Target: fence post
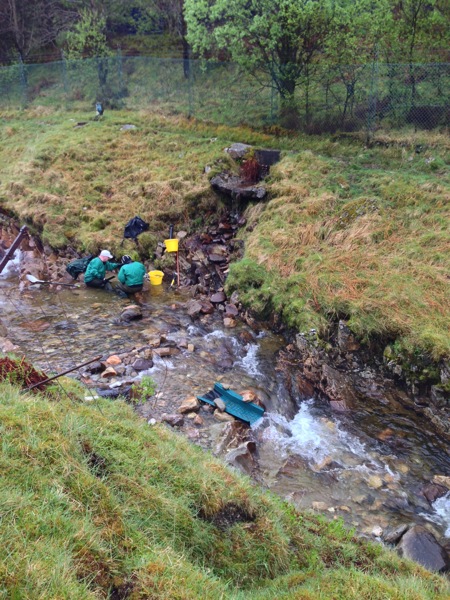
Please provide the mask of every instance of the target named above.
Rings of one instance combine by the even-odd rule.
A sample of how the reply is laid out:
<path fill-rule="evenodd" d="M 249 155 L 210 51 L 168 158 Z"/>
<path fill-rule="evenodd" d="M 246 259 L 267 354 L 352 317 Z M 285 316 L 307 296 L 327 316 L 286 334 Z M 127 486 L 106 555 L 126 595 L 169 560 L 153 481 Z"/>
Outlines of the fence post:
<path fill-rule="evenodd" d="M 372 65 L 371 83 L 368 106 L 367 125 L 366 142 L 369 146 L 372 142 L 375 131 L 376 125 L 377 103 L 378 79 L 378 56 L 376 51 Z"/>
<path fill-rule="evenodd" d="M 67 69 L 67 65 L 65 55 L 63 50 L 61 50 L 61 56 L 62 72 L 63 84 L 64 94 L 67 102 L 68 96 L 68 88 Z"/>
<path fill-rule="evenodd" d="M 186 60 L 187 60 L 188 64 L 189 64 L 187 77 L 188 79 L 188 116 L 189 118 L 193 117 L 193 112 L 194 110 L 193 105 L 193 101 L 192 78 L 192 64 L 190 56 L 187 59 L 184 59 L 184 65 L 186 64 Z"/>
<path fill-rule="evenodd" d="M 23 64 L 22 56 L 19 56 L 19 63 L 20 83 L 21 87 L 22 103 L 24 108 L 27 104 L 28 100 L 27 87 L 27 76 L 24 63 Z"/>
<path fill-rule="evenodd" d="M 123 75 L 123 63 L 121 49 L 120 44 L 117 48 L 117 70 L 119 90 L 118 93 L 118 97 L 120 101 L 120 104 L 122 104 L 122 100 L 125 96 L 124 84 Z"/>

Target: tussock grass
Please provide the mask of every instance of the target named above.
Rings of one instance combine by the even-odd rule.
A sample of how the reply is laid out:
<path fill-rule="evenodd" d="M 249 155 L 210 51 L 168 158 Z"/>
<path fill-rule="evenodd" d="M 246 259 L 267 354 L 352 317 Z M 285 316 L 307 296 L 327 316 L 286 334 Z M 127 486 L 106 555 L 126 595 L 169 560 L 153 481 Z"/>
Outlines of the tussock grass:
<path fill-rule="evenodd" d="M 419 154 L 416 150 L 419 139 L 414 133 L 383 140 L 387 147 L 363 148 L 347 139 L 340 144 L 311 139 L 312 149 L 289 154 L 272 170 L 270 190 L 271 198 L 264 212 L 255 213 L 252 206 L 248 211 L 248 219 L 255 227 L 246 236 L 246 262 L 232 266 L 228 284 L 228 290 L 238 289 L 244 301 L 262 315 L 274 310 L 282 314 L 286 324 L 301 330 L 316 328 L 326 337 L 330 322 L 343 317 L 362 341 L 377 338 L 398 342 L 410 352 L 423 351 L 437 360 L 450 356 L 449 306 L 450 286 L 448 275 L 450 268 L 450 189 L 448 173 L 448 140 L 434 133 L 425 142 L 422 134 Z M 252 278 L 249 260 L 263 267 L 266 274 L 256 286 Z"/>
<path fill-rule="evenodd" d="M 360 598 L 437 599 L 447 597 L 447 581 L 374 545 L 356 538 L 338 521 L 329 523 L 318 517 L 296 512 L 292 507 L 263 492 L 207 454 L 163 426 L 148 427 L 125 403 L 101 401 L 95 406 L 81 403 L 74 390 L 70 398 L 53 396 L 52 402 L 41 396 L 20 395 L 18 390 L 0 383 L 1 470 L 0 493 L 0 597 L 55 598 L 102 598 L 115 597 L 173 599 L 241 599 L 261 600 L 267 598 Z M 214 524 L 214 515 L 231 505 L 239 508 L 244 518 L 219 529 Z"/>
<path fill-rule="evenodd" d="M 443 133 L 403 132 L 377 133 L 377 145 L 369 148 L 355 135 L 304 137 L 277 130 L 277 136 L 243 127 L 226 127 L 165 113 L 161 107 L 132 111 L 107 111 L 102 121 L 93 122 L 91 113 L 58 111 L 37 105 L 27 111 L 4 111 L 0 123 L 0 206 L 33 226 L 55 249 L 70 245 L 84 252 L 95 252 L 104 246 L 119 254 L 136 251 L 135 243 L 128 241 L 120 248 L 125 223 L 137 214 L 150 223 L 150 231 L 139 237 L 140 257 L 151 258 L 158 242 L 166 238 L 169 225 L 190 231 L 225 209 L 226 202 L 211 191 L 205 166 L 212 167 L 209 175 L 237 165 L 222 150 L 235 141 L 284 150 L 282 162 L 272 168 L 268 182 L 271 201 L 250 206 L 247 216 L 252 231 L 246 234 L 246 263 L 231 267 L 227 290 L 238 289 L 244 302 L 263 317 L 275 309 L 289 326 L 299 329 L 317 328 L 326 337 L 330 323 L 344 317 L 363 342 L 378 338 L 397 343 L 408 352 L 424 352 L 437 360 L 450 355 L 449 311 L 450 225 L 449 140 Z M 251 260 L 266 272 L 257 286 L 245 272 Z M 122 124 L 135 124 L 136 130 L 121 131 Z"/>

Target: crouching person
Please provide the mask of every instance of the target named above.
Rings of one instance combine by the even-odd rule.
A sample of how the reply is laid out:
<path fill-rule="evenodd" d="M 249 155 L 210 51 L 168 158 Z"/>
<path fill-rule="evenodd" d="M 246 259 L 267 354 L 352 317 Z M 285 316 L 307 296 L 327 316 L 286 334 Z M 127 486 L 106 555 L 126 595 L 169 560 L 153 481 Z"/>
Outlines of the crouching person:
<path fill-rule="evenodd" d="M 137 261 L 133 261 L 130 256 L 122 256 L 122 266 L 119 271 L 118 276 L 119 282 L 116 287 L 116 288 L 127 294 L 132 294 L 141 291 L 143 287 L 144 277 L 146 273 L 146 269 L 144 265 Z"/>
<path fill-rule="evenodd" d="M 89 287 L 95 288 L 112 289 L 110 285 L 105 278 L 106 271 L 111 271 L 120 267 L 120 263 L 109 262 L 109 259 L 113 258 L 112 254 L 107 250 L 102 250 L 99 255 L 99 256 L 91 260 L 84 275 L 84 282 Z"/>

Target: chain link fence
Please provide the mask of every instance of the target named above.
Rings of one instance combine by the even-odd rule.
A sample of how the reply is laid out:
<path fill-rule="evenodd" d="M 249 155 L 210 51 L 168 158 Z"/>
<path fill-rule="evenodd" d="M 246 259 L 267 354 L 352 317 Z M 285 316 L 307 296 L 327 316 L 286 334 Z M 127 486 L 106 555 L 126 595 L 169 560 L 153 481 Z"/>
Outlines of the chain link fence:
<path fill-rule="evenodd" d="M 362 65 L 315 65 L 305 70 L 302 78 L 297 81 L 293 109 L 287 114 L 282 110 L 283 102 L 268 75 L 262 72 L 253 77 L 241 70 L 236 64 L 210 61 L 124 57 L 118 53 L 113 56 L 73 61 L 62 60 L 57 62 L 33 65 L 18 64 L 0 69 L 0 106 L 18 108 L 33 105 L 58 106 L 75 110 L 93 110 L 96 100 L 102 101 L 106 109 L 126 108 L 130 109 L 155 108 L 221 124 L 254 126 L 272 128 L 279 126 L 315 134 L 336 132 L 365 131 L 370 138 L 379 130 L 404 128 L 427 129 L 445 128 L 449 126 L 450 63 L 424 64 L 393 64 L 377 63 Z"/>

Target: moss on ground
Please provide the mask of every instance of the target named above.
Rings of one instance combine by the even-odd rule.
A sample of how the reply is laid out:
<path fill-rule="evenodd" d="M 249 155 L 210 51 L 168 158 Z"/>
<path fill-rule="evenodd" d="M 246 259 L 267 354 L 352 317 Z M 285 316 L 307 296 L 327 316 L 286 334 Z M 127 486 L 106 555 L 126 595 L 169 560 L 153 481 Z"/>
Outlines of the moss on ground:
<path fill-rule="evenodd" d="M 1 522 L 0 537 L 0 598 L 112 598 L 205 599 L 332 598 L 350 600 L 395 598 L 401 600 L 448 598 L 448 582 L 380 547 L 357 538 L 338 521 L 328 523 L 319 517 L 299 513 L 291 506 L 259 490 L 249 480 L 230 471 L 216 459 L 160 425 L 149 428 L 125 403 L 100 400 L 95 404 L 84 404 L 79 391 L 71 390 L 70 397 L 20 395 L 19 390 L 4 383 L 0 385 L 1 472 L 0 489 Z"/>

